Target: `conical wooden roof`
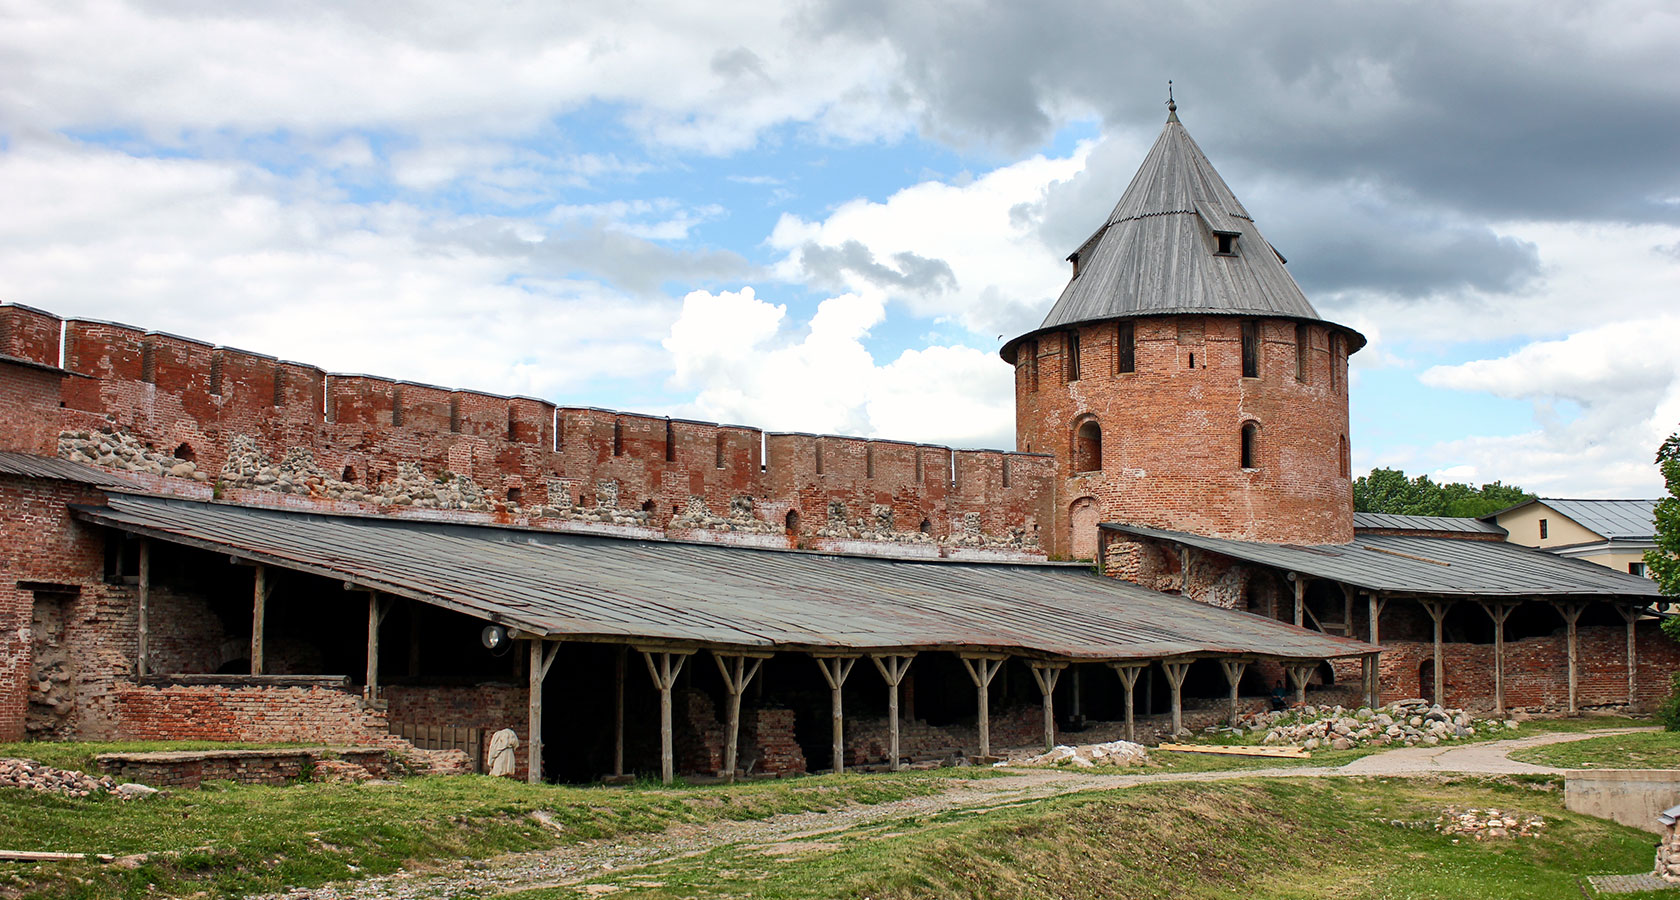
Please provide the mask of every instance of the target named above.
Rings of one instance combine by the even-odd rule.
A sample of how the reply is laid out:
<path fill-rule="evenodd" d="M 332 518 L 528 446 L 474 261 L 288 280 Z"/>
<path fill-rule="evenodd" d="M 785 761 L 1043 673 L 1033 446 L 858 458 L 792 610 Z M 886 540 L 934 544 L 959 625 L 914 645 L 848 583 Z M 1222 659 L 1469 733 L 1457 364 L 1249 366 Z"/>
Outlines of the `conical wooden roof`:
<path fill-rule="evenodd" d="M 1178 119 L 1175 110 L 1107 221 L 1071 256 L 1076 272 L 1038 329 L 1009 342 L 1003 349 L 1004 359 L 1013 361 L 1015 345 L 1032 334 L 1082 323 L 1132 317 L 1180 314 L 1258 316 L 1322 321 L 1284 266 L 1284 260 L 1262 235 L 1247 212 Z M 1356 350 L 1365 339 L 1349 329 Z M 1221 253 L 1221 234 L 1225 234 L 1230 253 Z"/>

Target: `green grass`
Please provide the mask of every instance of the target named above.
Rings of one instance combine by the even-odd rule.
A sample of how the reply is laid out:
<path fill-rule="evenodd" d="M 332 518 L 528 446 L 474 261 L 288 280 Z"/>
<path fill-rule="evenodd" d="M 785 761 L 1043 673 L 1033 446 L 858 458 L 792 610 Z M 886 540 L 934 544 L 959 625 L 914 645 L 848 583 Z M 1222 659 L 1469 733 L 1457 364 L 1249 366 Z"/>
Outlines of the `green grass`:
<path fill-rule="evenodd" d="M 99 774 L 92 761 L 96 754 L 110 753 L 250 749 L 267 749 L 289 747 L 322 746 L 318 744 L 234 743 L 203 741 L 157 741 L 151 742 L 127 741 L 123 742 L 34 742 L 0 743 L 0 757 L 28 758 L 53 767 Z"/>
<path fill-rule="evenodd" d="M 0 789 L 0 848 L 24 850 L 156 855 L 132 870 L 79 862 L 12 866 L 0 871 L 0 896 L 20 898 L 133 898 L 182 895 L 233 896 L 395 871 L 407 865 L 448 858 L 481 858 L 508 851 L 539 849 L 573 841 L 659 831 L 675 824 L 749 819 L 832 808 L 849 803 L 873 804 L 945 791 L 953 777 L 943 773 L 902 773 L 898 775 L 828 776 L 713 787 L 558 787 L 477 776 L 415 779 L 392 785 L 303 784 L 279 787 L 211 783 L 206 789 L 129 802 L 108 798 L 73 799 L 12 789 Z M 558 834 L 530 817 L 535 810 L 546 810 L 563 829 Z"/>
<path fill-rule="evenodd" d="M 1570 769 L 1627 768 L 1634 769 L 1680 769 L 1680 733 L 1662 731 L 1607 736 L 1513 751 L 1509 758 L 1525 762 Z"/>
<path fill-rule="evenodd" d="M 1638 872 L 1650 866 L 1652 835 L 1612 823 L 1565 812 L 1556 782 L 1538 780 L 1277 779 L 1152 785 L 1118 791 L 1091 793 L 982 813 L 960 812 L 874 825 L 775 847 L 731 846 L 696 858 L 595 878 L 590 883 L 614 886 L 615 898 L 750 897 L 766 900 L 843 897 L 907 900 L 914 898 L 1250 898 L 1266 900 L 1417 898 L 1581 898 L 1584 874 Z M 1429 827 L 1448 805 L 1497 808 L 1544 815 L 1549 825 L 1541 838 L 1457 843 Z M 580 886 L 519 893 L 518 900 L 555 900 L 589 895 Z"/>

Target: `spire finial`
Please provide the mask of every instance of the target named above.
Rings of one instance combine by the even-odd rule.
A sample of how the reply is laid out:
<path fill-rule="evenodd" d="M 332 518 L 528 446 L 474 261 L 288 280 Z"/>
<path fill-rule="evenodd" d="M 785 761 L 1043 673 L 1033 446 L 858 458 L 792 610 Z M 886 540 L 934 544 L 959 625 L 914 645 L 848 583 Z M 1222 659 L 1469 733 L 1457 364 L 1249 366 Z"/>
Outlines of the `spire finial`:
<path fill-rule="evenodd" d="M 1179 122 L 1176 112 L 1177 107 L 1173 95 L 1173 83 L 1170 79 L 1168 82 L 1169 94 L 1166 104 L 1169 110 L 1168 123 Z"/>

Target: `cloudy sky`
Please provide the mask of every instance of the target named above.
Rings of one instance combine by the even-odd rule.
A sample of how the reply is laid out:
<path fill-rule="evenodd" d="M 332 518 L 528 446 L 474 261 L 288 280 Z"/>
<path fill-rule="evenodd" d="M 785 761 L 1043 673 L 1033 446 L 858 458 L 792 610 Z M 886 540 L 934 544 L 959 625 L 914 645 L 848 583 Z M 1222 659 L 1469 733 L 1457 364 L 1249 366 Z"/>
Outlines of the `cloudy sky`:
<path fill-rule="evenodd" d="M 1354 360 L 1354 464 L 1517 483 L 1552 496 L 1651 496 L 1660 487 L 1650 456 L 1680 418 L 1680 12 L 1672 2 L 1293 3 L 841 0 L 781 4 L 610 2 L 401 3 L 0 0 L 0 298 L 74 316 L 113 319 L 353 372 L 779 429 L 853 433 L 978 446 L 1013 446 L 1011 375 L 995 354 L 1001 340 L 1034 327 L 1069 276 L 1063 257 L 1102 221 L 1161 127 L 1166 79 L 1174 79 L 1182 118 L 1323 314 L 1373 338 Z"/>

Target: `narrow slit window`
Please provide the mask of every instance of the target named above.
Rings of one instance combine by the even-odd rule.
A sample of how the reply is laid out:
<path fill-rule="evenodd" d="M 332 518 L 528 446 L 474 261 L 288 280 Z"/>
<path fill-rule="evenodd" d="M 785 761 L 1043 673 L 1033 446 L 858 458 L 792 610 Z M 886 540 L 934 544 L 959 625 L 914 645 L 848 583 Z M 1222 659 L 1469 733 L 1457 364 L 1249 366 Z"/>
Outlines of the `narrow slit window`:
<path fill-rule="evenodd" d="M 716 438 L 715 461 L 715 468 L 720 469 L 725 469 L 725 439 L 723 434 L 719 433 Z"/>
<path fill-rule="evenodd" d="M 676 441 L 673 423 L 668 418 L 665 424 L 665 461 L 672 462 L 676 460 Z"/>
<path fill-rule="evenodd" d="M 823 475 L 825 472 L 823 447 L 819 440 L 815 445 L 815 471 L 817 475 Z"/>
<path fill-rule="evenodd" d="M 1349 442 L 1345 434 L 1339 437 L 1339 464 L 1341 477 L 1346 478 L 1351 478 L 1351 463 Z"/>
<path fill-rule="evenodd" d="M 1117 322 L 1116 345 L 1116 374 L 1131 373 L 1135 371 L 1135 332 L 1134 323 L 1130 321 Z"/>
<path fill-rule="evenodd" d="M 1080 348 L 1079 333 L 1070 331 L 1066 335 L 1066 349 L 1064 363 L 1065 381 L 1072 382 L 1078 380 L 1080 376 Z"/>
<path fill-rule="evenodd" d="M 1538 521 L 1539 538 L 1543 540 L 1548 538 L 1548 520 L 1543 518 Z"/>
<path fill-rule="evenodd" d="M 1194 369 L 1196 364 L 1195 359 L 1195 354 L 1193 351 L 1188 354 L 1187 368 Z"/>
<path fill-rule="evenodd" d="M 1254 321 L 1243 321 L 1241 325 L 1241 339 L 1242 377 L 1249 378 L 1259 378 L 1259 324 Z"/>
<path fill-rule="evenodd" d="M 1002 460 L 1001 477 L 1002 487 L 1007 488 L 1011 486 L 1011 481 L 1010 460 L 1006 457 Z"/>
<path fill-rule="evenodd" d="M 612 455 L 616 457 L 623 455 L 624 448 L 623 435 L 623 426 L 621 420 L 615 420 L 613 431 L 613 444 Z"/>
<path fill-rule="evenodd" d="M 873 479 L 875 476 L 875 452 L 873 446 L 866 446 L 866 479 Z"/>
<path fill-rule="evenodd" d="M 1240 464 L 1242 469 L 1258 469 L 1258 434 L 1259 428 L 1256 422 L 1247 422 L 1242 426 L 1241 435 Z"/>
<path fill-rule="evenodd" d="M 1308 379 L 1308 361 L 1310 334 L 1310 329 L 1306 324 L 1302 323 L 1296 325 L 1296 377 L 1299 382 L 1305 383 Z"/>

